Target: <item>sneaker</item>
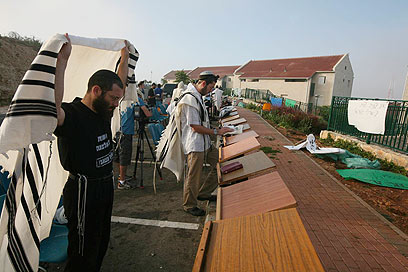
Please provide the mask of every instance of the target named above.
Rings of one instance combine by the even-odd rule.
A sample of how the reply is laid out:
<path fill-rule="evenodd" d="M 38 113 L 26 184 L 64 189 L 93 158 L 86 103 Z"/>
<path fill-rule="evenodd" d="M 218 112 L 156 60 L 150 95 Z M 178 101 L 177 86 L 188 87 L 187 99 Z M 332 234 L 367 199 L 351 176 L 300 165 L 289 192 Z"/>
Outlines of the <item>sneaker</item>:
<path fill-rule="evenodd" d="M 184 211 L 194 216 L 201 216 L 205 215 L 205 211 L 204 210 L 197 207 L 193 207 L 195 208 L 191 208 Z"/>
<path fill-rule="evenodd" d="M 118 182 L 117 188 L 121 190 L 124 189 L 124 190 L 131 189 L 131 186 L 125 182 L 123 185 L 121 182 Z"/>

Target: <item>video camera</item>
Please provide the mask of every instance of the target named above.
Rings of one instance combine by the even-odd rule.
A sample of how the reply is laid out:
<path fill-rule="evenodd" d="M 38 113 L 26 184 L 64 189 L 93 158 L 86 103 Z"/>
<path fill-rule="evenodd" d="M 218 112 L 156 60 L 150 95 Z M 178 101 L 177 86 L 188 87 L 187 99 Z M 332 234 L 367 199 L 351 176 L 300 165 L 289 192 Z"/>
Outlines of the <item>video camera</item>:
<path fill-rule="evenodd" d="M 134 116 L 135 120 L 139 122 L 140 123 L 147 123 L 149 122 L 149 118 L 147 117 L 146 116 L 140 105 L 135 105 L 134 108 Z"/>

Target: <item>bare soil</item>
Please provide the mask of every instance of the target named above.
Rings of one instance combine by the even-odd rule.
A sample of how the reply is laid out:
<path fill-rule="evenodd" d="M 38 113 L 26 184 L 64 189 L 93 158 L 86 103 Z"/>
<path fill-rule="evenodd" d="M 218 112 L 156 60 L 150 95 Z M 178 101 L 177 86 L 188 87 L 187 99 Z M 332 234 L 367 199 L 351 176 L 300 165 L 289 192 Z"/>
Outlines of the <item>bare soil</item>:
<path fill-rule="evenodd" d="M 337 173 L 336 169 L 345 169 L 346 167 L 343 163 L 320 159 L 313 155 L 307 152 L 304 153 L 311 158 L 317 163 L 348 188 L 361 198 L 379 213 L 405 233 L 408 234 L 408 190 L 404 190 L 392 188 L 383 187 L 365 183 L 355 180 L 346 180 Z M 282 127 L 273 126 L 293 143 L 297 143 L 306 139 L 306 134 L 290 129 L 287 129 Z M 324 147 L 317 137 L 316 141 L 320 147 Z"/>

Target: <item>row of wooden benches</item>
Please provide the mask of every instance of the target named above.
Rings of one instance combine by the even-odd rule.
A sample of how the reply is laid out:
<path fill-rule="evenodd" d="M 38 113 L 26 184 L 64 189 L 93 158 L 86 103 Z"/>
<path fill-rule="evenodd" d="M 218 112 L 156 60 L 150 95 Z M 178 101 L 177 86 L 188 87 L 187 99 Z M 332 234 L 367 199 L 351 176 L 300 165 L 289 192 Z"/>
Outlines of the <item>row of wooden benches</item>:
<path fill-rule="evenodd" d="M 277 171 L 274 171 L 275 165 L 265 153 L 259 150 L 261 145 L 256 138 L 260 136 L 255 131 L 251 130 L 245 119 L 240 117 L 235 109 L 230 116 L 220 121 L 222 125 L 244 125 L 244 133 L 233 136 L 223 138 L 223 146 L 219 147 L 219 162 L 217 166 L 219 187 L 217 193 L 216 221 L 210 221 L 205 224 L 194 264 L 193 271 L 324 271 L 323 268 L 296 209 L 296 201 Z M 227 174 L 221 172 L 221 167 L 236 161 L 240 162 L 243 167 Z"/>

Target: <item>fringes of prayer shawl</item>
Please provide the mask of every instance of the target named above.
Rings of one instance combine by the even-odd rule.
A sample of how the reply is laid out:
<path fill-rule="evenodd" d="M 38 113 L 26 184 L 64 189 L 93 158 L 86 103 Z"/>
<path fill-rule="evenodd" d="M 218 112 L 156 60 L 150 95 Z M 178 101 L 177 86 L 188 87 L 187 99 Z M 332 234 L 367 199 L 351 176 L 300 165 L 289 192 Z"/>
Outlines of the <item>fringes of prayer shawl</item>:
<path fill-rule="evenodd" d="M 169 122 L 161 136 L 156 152 L 157 161 L 161 161 L 161 168 L 166 168 L 175 174 L 178 181 L 180 181 L 183 175 L 185 155 L 184 154 L 181 141 L 181 110 L 184 104 L 196 108 L 200 112 L 202 111 L 202 107 L 205 110 L 205 106 L 203 105 L 202 100 L 203 99 L 199 100 L 193 97 L 195 95 L 191 93 L 191 95 L 184 93 L 180 101 L 178 102 L 176 107 L 172 114 L 171 114 Z M 204 110 L 204 123 L 207 124 L 209 123 L 208 114 Z M 201 103 L 201 106 L 198 104 Z"/>
<path fill-rule="evenodd" d="M 3 123 L 0 128 L 0 163 L 2 172 L 8 171 L 11 181 L 0 219 L 0 271 L 38 271 L 40 241 L 48 237 L 54 215 L 68 174 L 62 167 L 59 160 L 57 146 L 52 134 L 56 127 L 57 123 L 54 91 L 56 60 L 59 51 L 66 40 L 65 36 L 57 34 L 48 41 L 44 43 L 18 88 Z M 99 69 L 108 69 L 114 71 L 120 57 L 120 51 L 124 45 L 124 40 L 112 39 L 89 39 L 70 35 L 72 46 L 72 51 L 65 74 L 65 88 L 63 101 L 70 102 L 77 96 L 81 97 L 85 94 L 88 78 Z M 130 94 L 136 90 L 134 71 L 139 55 L 135 48 L 131 44 L 128 64 L 129 68 L 127 90 Z M 119 114 L 112 121 L 112 132 L 118 130 L 119 126 Z"/>

